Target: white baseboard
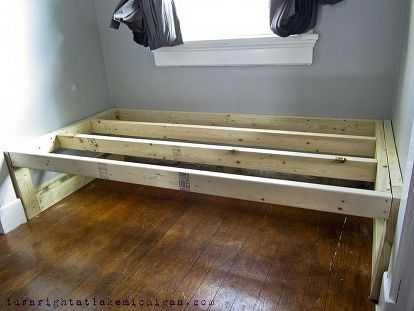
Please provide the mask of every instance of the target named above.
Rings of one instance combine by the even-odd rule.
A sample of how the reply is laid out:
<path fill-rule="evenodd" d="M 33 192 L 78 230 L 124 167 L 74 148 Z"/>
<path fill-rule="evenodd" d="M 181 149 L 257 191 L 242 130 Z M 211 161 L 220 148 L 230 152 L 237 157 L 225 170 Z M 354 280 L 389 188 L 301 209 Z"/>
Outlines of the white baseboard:
<path fill-rule="evenodd" d="M 389 298 L 390 289 L 388 276 L 388 272 L 384 272 L 382 282 L 380 296 L 378 303 L 376 306 L 376 311 L 405 311 L 409 309 L 402 308 Z"/>
<path fill-rule="evenodd" d="M 0 233 L 5 234 L 16 228 L 20 225 L 27 222 L 27 220 L 22 203 L 20 199 L 16 199 L 0 207 Z"/>

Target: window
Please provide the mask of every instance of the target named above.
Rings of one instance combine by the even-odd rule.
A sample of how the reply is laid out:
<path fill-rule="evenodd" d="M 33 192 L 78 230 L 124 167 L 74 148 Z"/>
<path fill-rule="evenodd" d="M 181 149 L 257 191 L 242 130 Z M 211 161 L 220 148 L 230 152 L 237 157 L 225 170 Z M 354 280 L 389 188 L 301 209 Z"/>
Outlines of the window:
<path fill-rule="evenodd" d="M 161 48 L 154 51 L 155 65 L 163 67 L 188 66 L 257 66 L 280 65 L 311 65 L 313 56 L 313 48 L 318 38 L 318 34 L 307 34 L 285 38 L 280 38 L 271 32 L 269 18 L 269 0 L 175 0 L 177 11 L 180 21 L 184 44 L 176 47 Z"/>
<path fill-rule="evenodd" d="M 179 16 L 184 41 L 216 40 L 229 39 L 236 39 L 272 35 L 269 24 L 269 0 L 175 0 L 176 5 Z"/>

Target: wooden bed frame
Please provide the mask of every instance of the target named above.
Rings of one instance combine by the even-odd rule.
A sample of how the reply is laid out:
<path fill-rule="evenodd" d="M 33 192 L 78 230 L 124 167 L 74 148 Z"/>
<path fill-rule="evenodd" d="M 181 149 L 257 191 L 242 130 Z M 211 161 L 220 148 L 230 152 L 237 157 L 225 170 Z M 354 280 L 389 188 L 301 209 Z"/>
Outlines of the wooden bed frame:
<path fill-rule="evenodd" d="M 41 137 L 27 147 L 5 153 L 14 186 L 23 204 L 29 220 L 96 178 L 174 189 L 309 209 L 372 218 L 374 222 L 373 230 L 372 283 L 371 298 L 377 301 L 383 272 L 387 269 L 390 255 L 401 192 L 402 180 L 390 121 L 232 114 L 119 109 L 111 109 Z M 37 187 L 33 186 L 29 169 L 64 173 Z M 60 149 L 78 150 L 83 155 L 72 155 L 56 153 Z M 86 150 L 94 155 L 84 155 Z"/>

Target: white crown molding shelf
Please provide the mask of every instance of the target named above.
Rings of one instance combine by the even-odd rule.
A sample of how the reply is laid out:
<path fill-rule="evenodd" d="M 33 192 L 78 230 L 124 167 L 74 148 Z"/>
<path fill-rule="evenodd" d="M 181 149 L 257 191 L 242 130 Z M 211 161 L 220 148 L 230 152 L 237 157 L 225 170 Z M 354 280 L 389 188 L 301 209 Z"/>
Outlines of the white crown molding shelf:
<path fill-rule="evenodd" d="M 318 39 L 318 34 L 305 34 L 284 38 L 273 36 L 267 36 L 256 38 L 198 41 L 191 41 L 179 46 L 162 48 L 153 51 L 156 66 L 161 67 L 204 66 L 261 66 L 284 65 L 311 65 L 313 58 L 313 49 Z"/>

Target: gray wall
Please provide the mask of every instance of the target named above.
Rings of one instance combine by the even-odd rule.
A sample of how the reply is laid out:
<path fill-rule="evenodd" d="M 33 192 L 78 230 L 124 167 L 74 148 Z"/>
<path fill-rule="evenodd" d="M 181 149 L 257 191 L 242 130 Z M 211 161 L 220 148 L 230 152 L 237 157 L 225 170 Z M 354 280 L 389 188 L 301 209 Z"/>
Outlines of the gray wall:
<path fill-rule="evenodd" d="M 414 6 L 411 0 L 407 2 L 407 6 L 404 10 L 404 17 L 402 54 L 398 76 L 398 81 L 397 98 L 393 112 L 393 125 L 395 133 L 396 141 L 401 167 L 403 171 L 405 170 L 410 139 L 411 131 L 413 125 L 414 113 Z"/>
<path fill-rule="evenodd" d="M 15 0 L 12 4 L 2 0 L 0 8 L 3 13 L 0 23 L 0 36 L 2 40 L 0 63 L 2 70 L 0 100 L 1 104 L 0 123 L 0 150 L 4 151 L 19 145 L 28 138 L 35 137 L 110 107 L 105 69 L 96 18 L 96 13 L 93 0 Z M 0 152 L 0 208 L 15 198 L 2 154 Z"/>
<path fill-rule="evenodd" d="M 155 68 L 152 53 L 133 43 L 131 33 L 124 26 L 119 30 L 108 29 L 109 19 L 118 0 L 95 1 L 107 73 L 111 103 L 116 106 L 178 110 L 268 113 L 300 115 L 341 116 L 365 118 L 390 118 L 392 103 L 395 99 L 397 44 L 399 40 L 402 0 L 347 0 L 335 6 L 325 6 L 320 17 L 319 25 L 316 31 L 320 36 L 314 55 L 314 64 L 310 67 L 305 66 L 234 68 Z"/>

